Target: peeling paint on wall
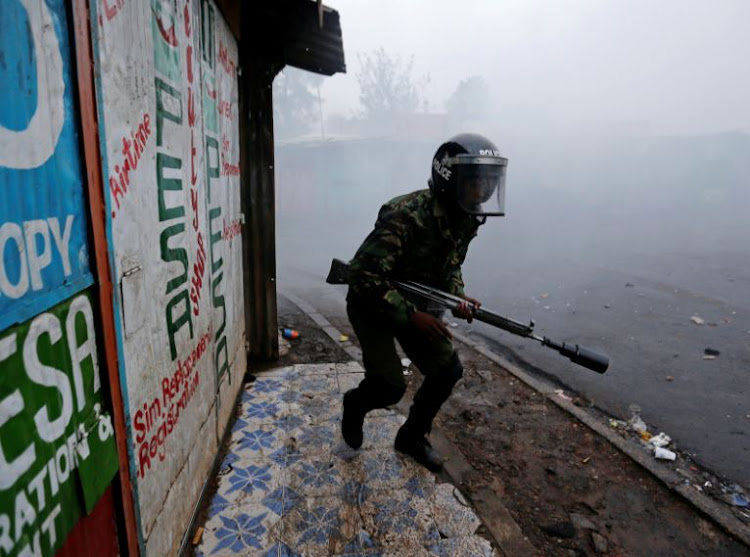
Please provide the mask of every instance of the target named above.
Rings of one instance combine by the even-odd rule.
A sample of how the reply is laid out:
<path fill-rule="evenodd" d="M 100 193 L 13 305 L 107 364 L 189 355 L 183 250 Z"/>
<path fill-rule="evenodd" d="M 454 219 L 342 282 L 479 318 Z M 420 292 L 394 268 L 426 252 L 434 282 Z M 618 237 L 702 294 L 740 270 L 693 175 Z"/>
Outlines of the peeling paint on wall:
<path fill-rule="evenodd" d="M 97 85 L 105 190 L 108 197 L 108 231 L 114 284 L 122 383 L 130 441 L 131 474 L 135 479 L 142 548 L 150 553 L 173 554 L 206 477 L 228 415 L 222 405 L 231 404 L 238 389 L 246 362 L 237 356 L 244 344 L 244 312 L 240 216 L 237 45 L 213 0 L 101 0 L 93 13 Z M 174 496 L 178 504 L 166 504 Z"/>
<path fill-rule="evenodd" d="M 110 414 L 106 411 L 97 351 L 96 311 L 88 253 L 88 214 L 81 161 L 79 119 L 74 93 L 68 3 L 63 0 L 5 0 L 0 3 L 0 213 L 0 555 L 54 555 L 82 517 L 92 512 L 109 486 L 119 467 Z M 113 530 L 90 534 L 99 541 L 115 534 Z"/>
<path fill-rule="evenodd" d="M 0 330 L 24 321 L 92 284 L 86 239 L 87 223 L 79 149 L 78 117 L 73 96 L 69 41 L 65 5 L 62 0 L 10 0 L 0 4 L 0 100 Z"/>

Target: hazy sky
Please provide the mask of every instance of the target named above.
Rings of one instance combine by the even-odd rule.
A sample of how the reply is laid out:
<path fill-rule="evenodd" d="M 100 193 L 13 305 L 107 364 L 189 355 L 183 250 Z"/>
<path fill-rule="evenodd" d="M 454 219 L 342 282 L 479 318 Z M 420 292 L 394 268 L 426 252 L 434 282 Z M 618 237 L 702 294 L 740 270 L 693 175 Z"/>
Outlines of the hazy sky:
<path fill-rule="evenodd" d="M 578 124 L 599 127 L 619 126 L 650 130 L 657 133 L 697 133 L 739 129 L 750 132 L 750 0 L 461 0 L 326 0 L 326 4 L 340 12 L 348 73 L 326 79 L 322 88 L 325 114 L 349 113 L 358 107 L 357 54 L 381 47 L 406 59 L 413 54 L 415 77 L 428 73 L 431 79 L 425 91 L 431 111 L 444 111 L 444 102 L 462 78 L 481 74 L 489 84 L 499 111 L 536 126 L 567 126 Z"/>

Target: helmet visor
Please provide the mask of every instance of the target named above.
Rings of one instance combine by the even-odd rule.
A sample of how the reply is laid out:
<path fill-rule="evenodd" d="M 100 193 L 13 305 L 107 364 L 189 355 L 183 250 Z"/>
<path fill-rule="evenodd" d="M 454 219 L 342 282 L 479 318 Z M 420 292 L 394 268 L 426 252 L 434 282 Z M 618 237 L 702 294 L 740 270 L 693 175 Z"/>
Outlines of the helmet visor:
<path fill-rule="evenodd" d="M 456 199 L 459 207 L 467 213 L 480 216 L 505 216 L 505 180 L 507 164 L 507 159 L 502 157 L 488 156 L 458 155 L 453 162 L 456 173 Z"/>

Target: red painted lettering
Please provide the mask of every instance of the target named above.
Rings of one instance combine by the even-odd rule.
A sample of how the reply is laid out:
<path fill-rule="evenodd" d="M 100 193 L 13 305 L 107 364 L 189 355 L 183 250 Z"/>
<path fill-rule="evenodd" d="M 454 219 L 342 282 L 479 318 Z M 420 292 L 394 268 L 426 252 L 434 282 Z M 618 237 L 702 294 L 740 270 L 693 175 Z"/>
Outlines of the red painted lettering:
<path fill-rule="evenodd" d="M 191 187 L 195 186 L 197 182 L 197 175 L 195 169 L 195 158 L 197 154 L 197 150 L 194 144 L 194 139 L 193 134 L 191 129 Z"/>
<path fill-rule="evenodd" d="M 119 209 L 120 205 L 120 199 L 124 194 L 120 188 L 120 186 L 117 181 L 113 176 L 109 178 L 110 191 L 112 198 L 116 205 L 116 209 Z"/>
<path fill-rule="evenodd" d="M 134 424 L 134 428 L 137 432 L 136 437 L 136 442 L 141 443 L 145 437 L 146 433 L 146 428 L 143 422 L 143 412 L 139 409 L 135 415 Z"/>
<path fill-rule="evenodd" d="M 102 0 L 102 4 L 104 8 L 104 12 L 106 17 L 108 21 L 111 21 L 117 14 L 124 5 L 124 0 Z"/>
<path fill-rule="evenodd" d="M 170 383 L 169 378 L 162 378 L 162 401 L 166 407 L 173 395 L 170 388 Z"/>
<path fill-rule="evenodd" d="M 191 33 L 190 22 L 190 14 L 189 9 L 187 4 L 186 4 L 183 11 L 185 28 L 185 34 L 188 38 L 189 37 Z"/>
<path fill-rule="evenodd" d="M 187 71 L 188 83 L 191 84 L 193 83 L 193 78 L 192 55 L 192 46 L 188 44 L 187 51 Z"/>
<path fill-rule="evenodd" d="M 219 114 L 231 119 L 232 115 L 231 108 L 231 103 L 227 101 L 220 101 L 218 109 Z"/>
<path fill-rule="evenodd" d="M 149 408 L 147 418 L 147 425 L 149 429 L 151 428 L 156 421 L 161 415 L 161 406 L 159 398 L 155 398 Z"/>
<path fill-rule="evenodd" d="M 199 303 L 201 295 L 202 283 L 202 279 L 205 273 L 205 264 L 206 256 L 205 247 L 203 241 L 202 233 L 199 232 L 197 238 L 198 248 L 196 256 L 196 261 L 193 266 L 193 274 L 191 280 L 192 284 L 190 296 L 192 301 L 194 302 L 193 311 L 196 316 L 200 314 L 200 308 Z"/>
<path fill-rule="evenodd" d="M 150 470 L 151 466 L 151 460 L 150 462 L 148 447 L 149 449 L 149 442 L 145 442 L 141 444 L 138 452 L 139 456 L 139 475 L 141 478 L 145 477 L 145 473 L 146 469 Z"/>
<path fill-rule="evenodd" d="M 219 61 L 224 69 L 230 76 L 234 77 L 236 70 L 235 71 L 236 66 L 235 62 L 230 58 L 228 50 L 224 43 L 220 39 L 219 46 Z"/>
<path fill-rule="evenodd" d="M 148 114 L 144 114 L 142 120 L 134 130 L 130 132 L 130 137 L 121 137 L 122 148 L 121 152 L 122 158 L 121 164 L 114 164 L 114 173 L 116 177 L 110 175 L 109 181 L 111 198 L 115 207 L 112 212 L 112 218 L 114 218 L 121 205 L 121 198 L 124 198 L 129 189 L 130 183 L 130 173 L 136 170 L 146 145 L 146 142 L 150 134 L 150 119 Z"/>
<path fill-rule="evenodd" d="M 188 88 L 188 123 L 191 128 L 195 126 L 196 117 L 194 96 L 193 95 L 192 88 Z"/>
<path fill-rule="evenodd" d="M 133 426 L 136 431 L 136 448 L 138 456 L 138 474 L 142 479 L 151 468 L 152 462 L 156 463 L 165 460 L 167 451 L 166 444 L 169 437 L 178 425 L 181 412 L 187 408 L 195 393 L 200 382 L 200 374 L 196 369 L 212 334 L 210 328 L 195 344 L 192 351 L 182 360 L 178 359 L 175 371 L 169 376 L 162 378 L 162 399 L 156 398 L 150 403 L 143 403 L 143 410 L 139 409 L 134 416 Z"/>

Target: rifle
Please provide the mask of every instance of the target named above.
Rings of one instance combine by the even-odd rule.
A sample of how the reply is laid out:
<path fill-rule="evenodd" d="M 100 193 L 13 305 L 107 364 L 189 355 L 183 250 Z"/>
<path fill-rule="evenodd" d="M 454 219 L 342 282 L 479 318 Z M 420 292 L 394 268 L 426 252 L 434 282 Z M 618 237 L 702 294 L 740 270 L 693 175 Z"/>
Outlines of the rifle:
<path fill-rule="evenodd" d="M 544 336 L 535 335 L 533 331 L 535 324 L 533 320 L 527 325 L 521 323 L 480 307 L 474 311 L 473 318 L 516 335 L 533 339 L 567 357 L 574 363 L 601 374 L 607 371 L 609 364 L 609 357 L 577 344 L 556 341 Z M 433 302 L 446 309 L 455 310 L 464 299 L 428 286 L 409 281 L 397 281 L 391 280 L 390 283 L 402 292 L 410 294 L 427 301 Z M 348 284 L 348 264 L 334 257 L 326 282 L 330 284 Z"/>

